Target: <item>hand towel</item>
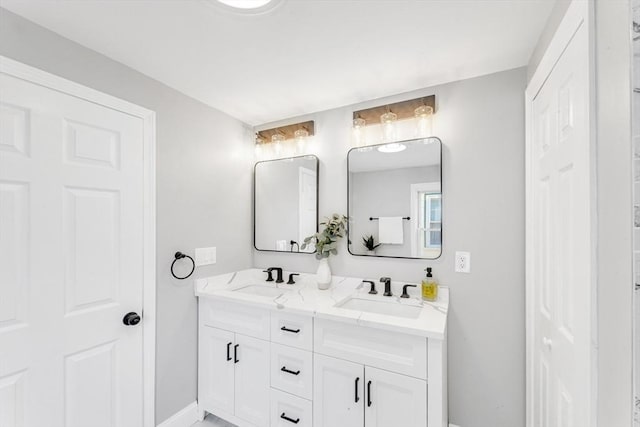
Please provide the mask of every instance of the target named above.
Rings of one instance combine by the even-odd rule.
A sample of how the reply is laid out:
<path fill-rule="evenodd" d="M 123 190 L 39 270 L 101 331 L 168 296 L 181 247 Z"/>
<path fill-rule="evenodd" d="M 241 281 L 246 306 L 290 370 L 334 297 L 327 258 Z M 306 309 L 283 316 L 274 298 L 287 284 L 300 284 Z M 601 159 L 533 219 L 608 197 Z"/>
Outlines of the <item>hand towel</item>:
<path fill-rule="evenodd" d="M 403 244 L 403 217 L 379 217 L 379 228 L 378 239 L 380 243 L 385 244 Z"/>

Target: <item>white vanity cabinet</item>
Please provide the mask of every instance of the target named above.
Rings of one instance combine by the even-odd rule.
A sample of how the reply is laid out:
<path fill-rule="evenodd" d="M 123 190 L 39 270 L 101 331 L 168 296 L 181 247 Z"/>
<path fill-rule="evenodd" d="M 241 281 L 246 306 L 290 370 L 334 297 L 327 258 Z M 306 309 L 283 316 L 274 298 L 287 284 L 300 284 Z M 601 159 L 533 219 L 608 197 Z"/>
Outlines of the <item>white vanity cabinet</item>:
<path fill-rule="evenodd" d="M 201 412 L 209 412 L 240 427 L 444 427 L 448 426 L 446 366 L 446 303 L 441 307 L 425 306 L 421 319 L 397 320 L 384 316 L 345 313 L 334 308 L 335 302 L 330 293 L 319 293 L 312 288 L 303 300 L 301 292 L 288 294 L 276 304 L 265 298 L 248 301 L 246 295 L 236 298 L 234 292 L 217 289 L 206 292 L 199 289 L 199 364 L 198 407 Z"/>

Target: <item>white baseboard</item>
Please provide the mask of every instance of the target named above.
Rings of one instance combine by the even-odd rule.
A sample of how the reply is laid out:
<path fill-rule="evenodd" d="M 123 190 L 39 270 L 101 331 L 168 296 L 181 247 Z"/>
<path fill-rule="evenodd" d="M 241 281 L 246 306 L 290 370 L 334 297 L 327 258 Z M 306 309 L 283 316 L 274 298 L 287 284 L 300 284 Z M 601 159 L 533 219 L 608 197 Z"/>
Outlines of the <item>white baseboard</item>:
<path fill-rule="evenodd" d="M 449 424 L 449 427 L 460 427 L 458 426 L 453 424 Z"/>
<path fill-rule="evenodd" d="M 158 427 L 190 427 L 198 421 L 198 407 L 197 402 L 193 402 L 183 409 L 176 413 L 168 419 L 157 426 Z"/>

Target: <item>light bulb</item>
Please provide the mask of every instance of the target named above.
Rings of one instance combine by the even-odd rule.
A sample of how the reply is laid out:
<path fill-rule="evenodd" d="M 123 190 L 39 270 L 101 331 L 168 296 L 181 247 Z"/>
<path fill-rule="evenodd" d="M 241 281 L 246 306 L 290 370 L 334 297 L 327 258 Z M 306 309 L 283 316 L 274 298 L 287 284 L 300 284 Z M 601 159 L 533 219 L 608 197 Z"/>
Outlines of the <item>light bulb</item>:
<path fill-rule="evenodd" d="M 277 133 L 272 136 L 271 141 L 273 145 L 273 149 L 276 157 L 277 157 L 281 156 L 283 148 L 283 144 L 285 140 L 285 136 L 279 133 Z"/>
<path fill-rule="evenodd" d="M 299 129 L 294 132 L 294 136 L 296 145 L 296 150 L 297 154 L 304 154 L 305 150 L 305 145 L 308 135 L 309 137 L 309 132 L 304 128 L 300 128 L 302 129 Z"/>
<path fill-rule="evenodd" d="M 366 121 L 358 116 L 357 118 L 353 120 L 352 135 L 353 144 L 356 148 L 365 145 L 365 141 L 364 128 L 366 125 Z"/>
<path fill-rule="evenodd" d="M 431 106 L 423 105 L 414 110 L 414 114 L 416 121 L 416 136 L 424 138 L 432 136 L 433 109 Z"/>
<path fill-rule="evenodd" d="M 388 112 L 381 115 L 380 119 L 382 127 L 382 142 L 389 142 L 397 140 L 397 134 L 396 125 L 397 115 L 389 110 Z"/>

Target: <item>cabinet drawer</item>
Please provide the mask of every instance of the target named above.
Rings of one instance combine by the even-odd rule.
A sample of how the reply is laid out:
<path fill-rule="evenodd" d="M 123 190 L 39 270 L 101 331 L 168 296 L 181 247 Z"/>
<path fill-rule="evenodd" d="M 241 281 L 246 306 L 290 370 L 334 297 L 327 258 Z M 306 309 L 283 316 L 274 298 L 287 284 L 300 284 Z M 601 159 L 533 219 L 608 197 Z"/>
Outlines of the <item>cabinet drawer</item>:
<path fill-rule="evenodd" d="M 422 337 L 382 330 L 323 319 L 315 319 L 314 334 L 314 352 L 344 359 L 422 379 L 427 379 L 427 339 Z"/>
<path fill-rule="evenodd" d="M 269 310 L 247 305 L 231 303 L 226 301 L 208 300 L 200 298 L 200 311 L 201 321 L 206 325 L 269 341 L 270 335 L 269 325 L 270 323 L 270 314 Z"/>
<path fill-rule="evenodd" d="M 271 321 L 271 340 L 278 343 L 311 351 L 313 343 L 313 318 L 309 316 L 304 316 L 286 313 L 276 312 L 272 312 Z"/>
<path fill-rule="evenodd" d="M 312 427 L 312 402 L 283 392 L 273 389 L 271 391 L 271 422 L 270 427 Z"/>
<path fill-rule="evenodd" d="M 312 399 L 313 358 L 311 352 L 281 345 L 275 343 L 271 343 L 271 387 L 308 399 Z"/>

